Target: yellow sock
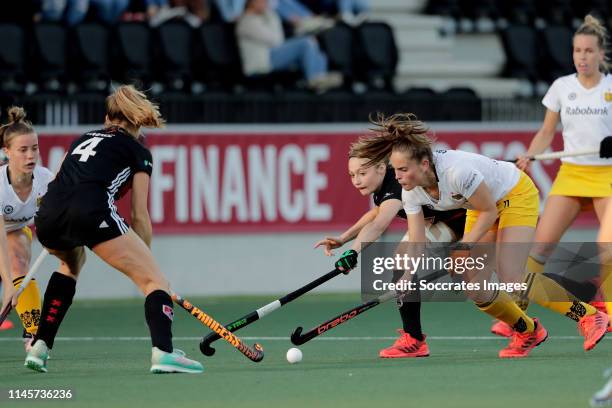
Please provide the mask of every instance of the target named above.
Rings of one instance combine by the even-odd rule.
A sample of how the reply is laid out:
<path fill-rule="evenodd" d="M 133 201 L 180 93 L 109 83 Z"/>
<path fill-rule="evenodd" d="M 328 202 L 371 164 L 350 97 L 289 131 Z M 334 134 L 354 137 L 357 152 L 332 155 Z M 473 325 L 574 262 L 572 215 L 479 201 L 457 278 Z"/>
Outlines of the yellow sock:
<path fill-rule="evenodd" d="M 20 296 L 16 308 L 15 308 L 24 328 L 28 333 L 33 335 L 37 333 L 41 310 L 41 298 L 39 289 L 34 278 L 28 284 Z M 25 277 L 20 277 L 13 280 L 13 284 L 17 289 Z"/>
<path fill-rule="evenodd" d="M 612 262 L 607 262 L 602 265 L 601 276 L 601 285 L 600 290 L 603 295 L 607 312 L 608 315 L 612 316 Z"/>
<path fill-rule="evenodd" d="M 495 318 L 508 324 L 517 331 L 522 332 L 534 332 L 534 321 L 522 310 L 521 310 L 506 292 L 500 290 L 491 302 L 476 304 L 479 309 Z"/>
<path fill-rule="evenodd" d="M 529 299 L 534 301 L 544 307 L 566 316 L 576 321 L 580 320 L 583 316 L 596 314 L 597 310 L 594 307 L 586 303 L 580 301 L 574 296 L 568 292 L 560 285 L 555 281 L 542 274 L 534 273 L 531 278 L 531 282 L 529 290 Z"/>
<path fill-rule="evenodd" d="M 527 273 L 523 282 L 527 284 L 527 290 L 520 292 L 514 292 L 512 296 L 513 299 L 522 310 L 526 311 L 529 306 L 529 302 L 530 298 L 529 296 L 533 282 L 534 275 L 543 273 L 545 268 L 545 264 L 537 260 L 532 256 L 529 256 L 527 262 L 526 269 Z"/>

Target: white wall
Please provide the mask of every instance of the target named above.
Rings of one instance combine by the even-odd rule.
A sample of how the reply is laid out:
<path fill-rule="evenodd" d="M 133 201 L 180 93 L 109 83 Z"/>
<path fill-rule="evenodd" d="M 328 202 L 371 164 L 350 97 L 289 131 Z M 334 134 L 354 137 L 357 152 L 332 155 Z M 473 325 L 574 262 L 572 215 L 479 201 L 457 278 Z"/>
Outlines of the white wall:
<path fill-rule="evenodd" d="M 333 269 L 334 258 L 325 257 L 321 250 L 312 249 L 313 244 L 325 234 L 292 234 L 160 236 L 154 238 L 152 247 L 155 256 L 175 291 L 186 296 L 206 295 L 259 294 L 284 295 L 298 288 Z M 99 260 L 92 252 L 88 251 L 88 259 L 78 283 L 76 298 L 117 298 L 142 296 L 131 281 Z M 360 275 L 357 269 L 347 276 L 339 275 L 316 290 L 322 292 L 360 292 Z M 57 263 L 53 257 L 47 256 L 37 276 L 43 290 Z M 595 240 L 596 230 L 572 230 L 565 236 L 564 241 L 588 242 Z M 398 242 L 400 233 L 385 235 L 384 240 Z M 36 242 L 33 249 L 33 259 L 40 253 L 41 246 Z"/>
<path fill-rule="evenodd" d="M 312 249 L 314 243 L 325 235 L 308 233 L 304 234 L 291 234 L 159 236 L 155 237 L 152 246 L 155 257 L 177 293 L 188 295 L 271 294 L 286 294 L 298 288 L 333 269 L 334 258 L 325 257 L 321 250 Z M 106 265 L 89 250 L 88 258 L 78 283 L 77 298 L 113 298 L 139 296 L 139 292 L 129 279 Z M 360 291 L 360 273 L 355 273 L 348 276 L 338 276 L 319 289 L 327 292 Z M 47 256 L 37 275 L 40 285 L 44 288 L 57 263 L 53 257 Z M 40 245 L 36 242 L 33 249 L 33 259 L 37 256 L 41 249 Z"/>

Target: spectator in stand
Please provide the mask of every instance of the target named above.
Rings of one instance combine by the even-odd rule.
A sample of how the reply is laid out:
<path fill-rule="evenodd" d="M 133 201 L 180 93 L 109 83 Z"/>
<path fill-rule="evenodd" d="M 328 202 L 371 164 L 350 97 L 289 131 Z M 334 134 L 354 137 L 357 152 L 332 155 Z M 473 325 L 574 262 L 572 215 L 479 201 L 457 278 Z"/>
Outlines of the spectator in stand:
<path fill-rule="evenodd" d="M 303 35 L 307 33 L 315 33 L 325 29 L 330 28 L 334 25 L 334 21 L 331 19 L 316 15 L 307 7 L 298 0 L 270 0 L 270 7 L 275 10 L 283 21 L 292 25 L 296 34 L 299 35 Z"/>
<path fill-rule="evenodd" d="M 358 25 L 366 19 L 366 14 L 369 10 L 369 0 L 319 0 L 323 8 L 328 11 L 336 11 L 340 19 L 344 22 L 350 25 Z"/>
<path fill-rule="evenodd" d="M 200 26 L 205 21 L 209 19 L 210 12 L 208 0 L 145 0 L 148 18 L 151 26 L 155 27 L 171 19 L 184 19 L 190 25 L 195 28 Z"/>
<path fill-rule="evenodd" d="M 237 21 L 237 20 L 244 11 L 246 2 L 246 0 L 214 0 L 214 3 L 222 18 L 225 22 L 232 23 Z"/>
<path fill-rule="evenodd" d="M 89 0 L 42 0 L 41 5 L 41 17 L 43 21 L 47 21 L 63 23 L 72 26 L 81 22 L 85 17 L 89 8 Z"/>
<path fill-rule="evenodd" d="M 64 23 L 69 26 L 73 26 L 82 22 L 87 15 L 90 7 L 94 8 L 96 19 L 99 21 L 108 24 L 113 24 L 117 22 L 130 5 L 130 0 L 42 0 L 41 7 L 41 16 L 43 21 L 47 21 Z"/>
<path fill-rule="evenodd" d="M 274 10 L 269 7 L 267 0 L 247 0 L 245 12 L 238 20 L 236 27 L 236 31 L 242 62 L 244 74 L 249 76 L 279 71 L 285 71 L 297 66 L 302 72 L 310 88 L 319 92 L 341 85 L 342 79 L 341 74 L 328 72 L 327 60 L 314 37 L 300 37 L 285 39 L 280 17 Z"/>

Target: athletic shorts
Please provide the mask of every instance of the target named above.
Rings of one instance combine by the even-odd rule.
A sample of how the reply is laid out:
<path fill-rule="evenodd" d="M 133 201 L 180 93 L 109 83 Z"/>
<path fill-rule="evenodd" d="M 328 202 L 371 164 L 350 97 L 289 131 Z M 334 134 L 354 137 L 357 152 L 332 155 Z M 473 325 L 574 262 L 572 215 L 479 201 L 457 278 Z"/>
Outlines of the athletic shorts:
<path fill-rule="evenodd" d="M 48 193 L 44 196 L 35 220 L 38 238 L 42 245 L 50 249 L 61 250 L 67 250 L 82 246 L 92 248 L 98 244 L 115 238 L 126 233 L 129 227 L 125 221 L 118 213 L 113 201 L 102 187 L 95 185 L 90 186 L 80 186 L 76 191 L 57 193 Z"/>
<path fill-rule="evenodd" d="M 500 229 L 515 226 L 527 226 L 535 228 L 537 224 L 539 213 L 539 194 L 537 188 L 529 176 L 522 171 L 519 180 L 512 190 L 504 197 L 496 203 L 498 214 L 498 219 L 489 231 L 495 232 Z M 466 235 L 471 230 L 479 215 L 479 211 L 473 210 L 468 210 L 466 216 L 465 231 Z"/>
<path fill-rule="evenodd" d="M 580 165 L 563 162 L 551 188 L 550 195 L 581 197 L 586 197 L 591 198 L 612 196 L 612 166 L 596 166 Z"/>

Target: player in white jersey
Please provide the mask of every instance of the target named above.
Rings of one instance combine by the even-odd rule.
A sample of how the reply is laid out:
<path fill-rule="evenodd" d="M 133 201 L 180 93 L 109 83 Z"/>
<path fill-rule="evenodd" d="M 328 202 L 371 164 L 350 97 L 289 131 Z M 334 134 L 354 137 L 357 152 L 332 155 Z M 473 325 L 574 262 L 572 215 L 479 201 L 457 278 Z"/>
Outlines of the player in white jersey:
<path fill-rule="evenodd" d="M 606 56 L 607 46 L 607 31 L 596 18 L 587 15 L 573 37 L 573 57 L 576 73 L 556 79 L 542 101 L 547 110 L 542 127 L 536 134 L 525 156 L 519 159 L 517 166 L 523 170 L 529 170 L 528 156 L 541 153 L 551 145 L 559 122 L 563 128 L 564 151 L 569 152 L 591 147 L 597 149 L 605 136 L 612 135 L 612 76 L 607 73 L 609 66 Z M 544 271 L 544 265 L 563 235 L 583 209 L 594 209 L 599 221 L 612 200 L 612 160 L 593 155 L 589 156 L 562 159 L 562 163 L 546 202 L 544 210 L 536 231 L 534 247 L 529 259 L 530 270 L 535 274 Z M 601 302 L 592 302 L 598 309 L 612 316 L 612 302 L 605 303 Z M 612 301 L 612 294 L 602 293 Z"/>
<path fill-rule="evenodd" d="M 0 203 L 7 237 L 12 283 L 16 288 L 20 285 L 29 268 L 31 256 L 32 233 L 28 225 L 32 224 L 41 199 L 47 190 L 47 185 L 55 176 L 47 169 L 37 165 L 39 157 L 38 138 L 30 122 L 26 121 L 24 109 L 12 106 L 9 110 L 9 122 L 0 128 L 0 138 L 4 152 L 8 159 L 8 163 L 0 167 Z M 29 351 L 30 342 L 38 327 L 41 310 L 41 302 L 40 293 L 35 279 L 32 279 L 23 292 L 16 306 L 16 310 L 24 328 L 24 345 Z"/>
<path fill-rule="evenodd" d="M 404 209 L 407 215 L 411 242 L 425 243 L 425 224 L 421 206 L 425 205 L 435 210 L 449 210 L 455 208 L 467 208 L 466 223 L 462 243 L 471 248 L 474 243 L 496 243 L 496 269 L 499 276 L 505 279 L 513 277 L 515 282 L 523 276 L 528 255 L 528 250 L 534 234 L 538 216 L 539 198 L 537 189 L 529 177 L 508 163 L 500 162 L 476 154 L 450 150 L 433 152 L 428 128 L 412 114 L 398 114 L 388 117 L 380 117 L 375 123 L 378 143 L 373 142 L 368 156 L 375 160 L 389 156 L 397 179 L 404 190 L 402 197 Z M 547 332 L 538 321 L 527 316 L 514 302 L 505 290 L 478 293 L 477 304 L 478 308 L 513 327 L 512 340 L 507 348 L 500 351 L 500 357 L 505 358 L 525 357 L 535 347 L 547 338 Z M 609 322 L 608 317 L 591 306 L 579 301 L 551 279 L 540 273 L 534 281 L 530 297 L 541 305 L 578 321 L 585 339 L 584 350 L 591 350 L 605 334 Z M 525 243 L 518 251 L 516 245 L 505 245 L 505 243 Z M 556 301 L 548 300 L 547 293 Z"/>

